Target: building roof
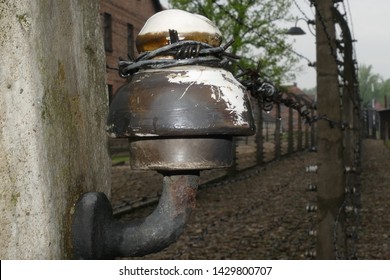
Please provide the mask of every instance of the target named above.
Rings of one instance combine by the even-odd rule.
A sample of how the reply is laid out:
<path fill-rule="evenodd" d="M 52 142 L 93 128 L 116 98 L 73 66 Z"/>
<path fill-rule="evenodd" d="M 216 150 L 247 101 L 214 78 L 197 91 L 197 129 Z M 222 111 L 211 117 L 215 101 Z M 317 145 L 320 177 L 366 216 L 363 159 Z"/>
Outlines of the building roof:
<path fill-rule="evenodd" d="M 381 113 L 385 114 L 390 113 L 390 108 L 386 109 L 377 110 L 381 115 Z"/>

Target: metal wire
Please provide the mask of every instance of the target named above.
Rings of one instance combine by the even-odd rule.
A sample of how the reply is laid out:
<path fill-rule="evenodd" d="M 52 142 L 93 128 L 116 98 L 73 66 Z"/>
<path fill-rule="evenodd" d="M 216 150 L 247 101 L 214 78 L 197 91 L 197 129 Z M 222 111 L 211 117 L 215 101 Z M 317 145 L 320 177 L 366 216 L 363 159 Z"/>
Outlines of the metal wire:
<path fill-rule="evenodd" d="M 323 30 L 326 36 L 327 40 L 330 50 L 332 56 L 337 64 L 338 62 L 337 56 L 337 52 L 335 50 L 333 45 L 332 44 L 333 42 L 329 33 L 323 16 L 318 8 L 317 2 L 313 0 L 312 1 L 312 3 L 315 8 L 317 14 L 317 18 L 318 18 L 321 24 Z"/>
<path fill-rule="evenodd" d="M 294 4 L 300 12 L 304 17 L 306 20 L 310 20 L 310 19 L 305 13 L 302 9 L 297 3 L 295 0 L 293 0 Z"/>
<path fill-rule="evenodd" d="M 285 97 L 285 92 L 276 87 L 275 85 L 268 81 L 262 80 L 258 73 L 253 70 L 247 70 L 237 76 L 241 83 L 251 92 L 252 96 L 262 100 L 263 110 L 268 111 L 272 110 L 274 104 L 282 104 L 297 111 L 307 124 L 311 125 L 312 124 L 319 121 L 326 121 L 331 128 L 338 128 L 342 130 L 356 130 L 359 129 L 346 122 L 329 119 L 326 114 L 311 116 L 311 111 L 309 110 L 316 107 L 315 103 L 301 99 L 296 95 L 288 95 Z M 248 79 L 243 79 L 246 75 Z"/>
<path fill-rule="evenodd" d="M 360 188 L 361 152 L 361 136 L 362 138 L 360 123 L 362 121 L 358 121 L 357 126 L 352 132 L 351 136 L 355 141 L 355 147 L 348 146 L 344 146 L 344 149 L 353 149 L 354 157 L 352 165 L 347 169 L 351 171 L 345 173 L 346 181 L 346 190 L 345 199 L 339 209 L 334 226 L 334 234 L 333 238 L 336 258 L 357 259 L 357 251 L 356 244 L 358 237 L 357 233 L 360 225 L 359 208 L 360 210 Z M 352 36 L 348 37 L 350 33 L 348 26 L 347 10 L 343 1 L 338 1 L 334 3 L 335 15 L 335 23 L 339 25 L 341 30 L 341 39 L 336 46 L 342 61 L 340 68 L 340 77 L 347 94 L 354 107 L 353 114 L 356 114 L 358 120 L 362 119 L 360 100 L 358 92 L 358 85 L 356 63 L 352 62 L 356 60 L 355 55 Z M 353 65 L 347 65 L 351 68 L 352 76 L 352 80 L 346 75 L 344 67 L 346 62 Z M 345 50 L 348 43 L 352 45 L 352 52 L 351 57 L 346 57 Z M 339 223 L 343 223 L 345 237 L 338 236 L 338 231 Z M 339 247 L 338 242 L 339 238 L 346 238 L 345 247 Z M 345 12 L 344 14 L 338 11 L 338 3 L 341 2 Z M 346 212 L 349 208 L 355 210 L 346 215 Z M 344 163 L 348 160 L 344 158 Z"/>
<path fill-rule="evenodd" d="M 230 62 L 240 58 L 237 56 L 226 52 L 226 50 L 232 43 L 232 41 L 228 42 L 224 47 L 213 47 L 205 43 L 189 40 L 172 43 L 152 51 L 142 53 L 135 61 L 129 60 L 120 60 L 118 64 L 119 68 L 119 75 L 124 78 L 129 77 L 141 69 L 158 69 L 188 65 L 204 65 L 212 67 L 225 68 Z M 163 59 L 155 59 L 160 56 L 161 57 L 171 56 L 173 58 Z"/>

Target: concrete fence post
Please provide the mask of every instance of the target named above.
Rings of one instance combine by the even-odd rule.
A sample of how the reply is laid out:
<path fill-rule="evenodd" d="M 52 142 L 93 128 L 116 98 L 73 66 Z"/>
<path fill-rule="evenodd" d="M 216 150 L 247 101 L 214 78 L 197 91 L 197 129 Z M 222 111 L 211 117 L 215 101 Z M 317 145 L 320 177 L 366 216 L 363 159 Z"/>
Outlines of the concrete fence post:
<path fill-rule="evenodd" d="M 294 149 L 294 123 L 293 125 L 294 119 L 294 115 L 293 110 L 290 106 L 288 109 L 288 143 L 287 154 L 289 154 L 293 153 Z"/>
<path fill-rule="evenodd" d="M 297 112 L 296 116 L 296 120 L 298 124 L 298 128 L 297 145 L 297 151 L 301 151 L 303 148 L 303 132 L 304 134 L 302 127 L 302 121 L 299 114 Z"/>
<path fill-rule="evenodd" d="M 319 164 L 318 171 L 317 196 L 318 206 L 317 215 L 318 223 L 317 246 L 317 259 L 336 259 L 337 255 L 335 247 L 339 248 L 343 246 L 344 242 L 344 230 L 343 221 L 338 220 L 338 214 L 343 204 L 345 193 L 345 177 L 344 173 L 342 132 L 340 128 L 330 126 L 328 122 L 323 121 L 317 123 L 317 133 L 318 153 L 317 153 Z M 335 28 L 332 11 L 333 0 L 323 0 L 321 1 L 315 1 L 316 11 L 316 38 L 317 60 L 317 111 L 318 115 L 325 115 L 332 120 L 340 120 L 341 116 L 338 71 L 336 60 Z"/>
<path fill-rule="evenodd" d="M 257 106 L 258 111 L 257 126 L 257 130 L 255 138 L 256 146 L 256 164 L 259 165 L 263 164 L 264 160 L 264 142 L 263 137 L 264 139 L 263 132 L 264 134 L 263 127 L 263 120 L 264 122 L 262 108 L 262 103 L 261 99 L 258 99 Z"/>
<path fill-rule="evenodd" d="M 104 192 L 109 196 L 110 186 L 110 161 L 107 150 L 105 126 L 108 103 L 105 82 L 105 59 L 102 40 L 98 1 L 37 1 L 5 0 L 0 2 L 0 56 L 2 60 L 0 71 L 0 180 L 1 184 L 0 209 L 0 259 L 57 259 L 72 258 L 70 236 L 70 222 L 74 204 L 81 193 L 94 190 Z"/>
<path fill-rule="evenodd" d="M 275 145 L 275 159 L 280 159 L 281 155 L 281 110 L 280 105 L 278 102 L 275 106 L 276 111 L 275 116 L 275 133 L 274 137 Z"/>

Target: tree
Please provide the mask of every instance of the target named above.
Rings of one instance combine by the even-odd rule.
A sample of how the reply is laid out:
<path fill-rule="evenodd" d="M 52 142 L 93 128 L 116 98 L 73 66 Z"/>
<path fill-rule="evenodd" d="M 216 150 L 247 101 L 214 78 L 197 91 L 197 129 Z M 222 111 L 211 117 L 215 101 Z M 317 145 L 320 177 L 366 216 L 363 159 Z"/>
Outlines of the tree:
<path fill-rule="evenodd" d="M 385 80 L 381 79 L 381 83 L 379 87 L 379 91 L 380 97 L 381 97 L 383 101 L 386 95 L 388 99 L 390 96 L 390 79 Z"/>
<path fill-rule="evenodd" d="M 293 70 L 298 59 L 291 51 L 291 47 L 285 40 L 285 30 L 277 26 L 277 22 L 293 20 L 288 13 L 291 5 L 291 0 L 266 0 L 260 1 L 248 0 L 169 0 L 172 7 L 203 15 L 213 21 L 218 26 L 222 33 L 225 40 L 234 39 L 234 44 L 227 50 L 232 53 L 241 56 L 240 64 L 246 68 L 254 68 L 258 69 L 262 76 L 266 77 L 277 83 L 288 80 L 295 76 L 290 72 Z"/>
<path fill-rule="evenodd" d="M 359 72 L 358 76 L 359 82 L 359 89 L 361 97 L 363 102 L 363 106 L 367 106 L 371 101 L 373 98 L 378 99 L 380 96 L 380 91 L 381 77 L 377 74 L 372 73 L 372 65 L 368 65 L 362 64 L 359 67 Z"/>

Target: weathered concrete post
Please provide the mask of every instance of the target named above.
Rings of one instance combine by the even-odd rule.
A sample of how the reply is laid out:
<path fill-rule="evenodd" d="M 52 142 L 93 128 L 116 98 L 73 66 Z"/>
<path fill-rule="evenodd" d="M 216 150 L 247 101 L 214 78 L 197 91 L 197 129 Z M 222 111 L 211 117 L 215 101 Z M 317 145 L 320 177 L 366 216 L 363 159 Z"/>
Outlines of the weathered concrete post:
<path fill-rule="evenodd" d="M 310 144 L 311 148 L 316 147 L 317 144 L 316 139 L 316 131 L 318 128 L 316 123 L 315 122 L 310 125 Z M 313 118 L 315 114 L 315 111 L 313 107 L 310 110 L 310 117 Z"/>
<path fill-rule="evenodd" d="M 255 137 L 256 149 L 256 165 L 260 165 L 264 163 L 264 149 L 263 130 L 263 113 L 262 108 L 263 108 L 261 99 L 258 99 L 257 104 L 258 115 L 257 120 L 257 132 Z"/>
<path fill-rule="evenodd" d="M 110 181 L 110 162 L 107 150 L 105 129 L 106 115 L 108 111 L 108 100 L 105 88 L 105 66 L 98 6 L 98 1 L 37 1 L 5 0 L 0 2 L 0 56 L 2 60 L 0 67 L 0 212 L 0 259 L 56 259 L 71 258 L 70 237 L 70 220 L 73 206 L 81 193 L 94 190 L 104 192 L 109 195 Z"/>
<path fill-rule="evenodd" d="M 287 154 L 291 154 L 292 153 L 294 149 L 294 145 L 293 124 L 293 110 L 290 106 L 288 109 L 288 143 Z"/>
<path fill-rule="evenodd" d="M 336 245 L 339 249 L 343 244 L 344 236 L 342 221 L 336 220 L 344 199 L 345 183 L 343 157 L 342 134 L 340 127 L 331 127 L 328 122 L 323 121 L 317 123 L 317 136 L 319 165 L 318 174 L 318 190 L 317 194 L 318 204 L 318 213 L 317 259 L 336 259 Z M 340 121 L 341 115 L 338 75 L 338 71 L 335 56 L 335 29 L 332 12 L 333 0 L 323 0 L 321 1 L 316 1 L 316 15 L 317 57 L 317 94 L 318 98 L 317 111 L 318 115 L 325 115 L 331 120 Z"/>
<path fill-rule="evenodd" d="M 281 110 L 280 105 L 278 102 L 275 106 L 275 129 L 274 133 L 275 149 L 275 155 L 274 155 L 276 159 L 280 159 L 281 155 L 281 132 L 280 134 L 281 128 Z"/>
<path fill-rule="evenodd" d="M 296 116 L 296 120 L 298 125 L 298 129 L 297 144 L 297 151 L 301 151 L 303 148 L 303 132 L 304 134 L 302 127 L 302 121 L 299 114 L 297 112 Z"/>

